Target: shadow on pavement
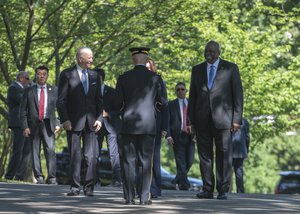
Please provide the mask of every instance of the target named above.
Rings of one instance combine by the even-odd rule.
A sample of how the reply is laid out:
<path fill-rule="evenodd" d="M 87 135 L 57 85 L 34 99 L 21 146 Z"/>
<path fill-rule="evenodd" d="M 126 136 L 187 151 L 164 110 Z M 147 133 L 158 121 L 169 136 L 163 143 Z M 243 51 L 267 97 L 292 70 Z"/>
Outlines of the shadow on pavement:
<path fill-rule="evenodd" d="M 0 182 L 0 213 L 92 213 L 129 213 L 133 214 L 138 213 L 202 213 L 277 213 L 300 213 L 300 195 L 274 195 L 252 194 L 230 194 L 228 200 L 223 201 L 215 199 L 211 199 L 201 200 L 196 198 L 196 192 L 186 191 L 164 190 L 162 197 L 153 200 L 153 205 L 149 206 L 131 205 L 124 205 L 122 188 L 106 187 L 96 187 L 94 197 L 86 197 L 82 194 L 77 197 L 67 197 L 66 194 L 69 190 L 69 186 L 60 185 L 54 186 L 48 185 L 20 184 Z"/>

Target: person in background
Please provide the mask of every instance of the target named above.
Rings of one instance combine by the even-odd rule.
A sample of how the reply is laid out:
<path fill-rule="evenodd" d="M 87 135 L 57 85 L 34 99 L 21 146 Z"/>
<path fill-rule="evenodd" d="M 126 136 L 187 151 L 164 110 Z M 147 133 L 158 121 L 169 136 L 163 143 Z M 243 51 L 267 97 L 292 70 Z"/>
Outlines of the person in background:
<path fill-rule="evenodd" d="M 150 205 L 153 203 L 150 199 L 150 189 L 152 177 L 151 172 L 156 131 L 156 114 L 155 107 L 157 103 L 161 106 L 163 106 L 167 103 L 162 96 L 161 84 L 162 80 L 158 75 L 153 72 L 150 72 L 145 66 L 148 59 L 148 51 L 151 49 L 144 47 L 138 47 L 136 48 L 130 48 L 134 68 L 120 75 L 117 81 L 116 89 L 115 108 L 122 111 L 121 143 L 122 147 L 121 149 L 122 153 L 124 173 L 124 180 L 123 187 L 125 200 L 125 204 L 129 205 L 134 204 L 135 193 L 137 189 L 139 193 L 140 205 Z M 135 188 L 137 183 L 141 187 Z M 135 175 L 137 171 L 139 175 Z"/>
<path fill-rule="evenodd" d="M 232 133 L 237 131 L 242 123 L 243 105 L 243 89 L 238 67 L 236 64 L 219 58 L 221 52 L 219 44 L 215 41 L 209 41 L 205 47 L 204 56 L 206 61 L 193 67 L 192 70 L 190 87 L 188 113 L 190 121 L 190 127 L 196 133 L 198 153 L 200 161 L 200 169 L 203 182 L 203 189 L 196 196 L 201 199 L 212 199 L 215 186 L 214 165 L 214 151 L 216 152 L 215 156 L 216 168 L 216 188 L 218 192 L 217 200 L 227 200 L 230 182 L 232 163 L 232 141 L 231 137 Z"/>
<path fill-rule="evenodd" d="M 61 122 L 67 133 L 67 138 L 70 155 L 70 169 L 71 183 L 70 190 L 67 194 L 67 196 L 79 196 L 81 184 L 81 167 L 84 167 L 83 184 L 83 191 L 85 196 L 93 196 L 95 182 L 96 180 L 96 153 L 97 145 L 96 132 L 99 131 L 102 125 L 102 120 L 101 116 L 103 109 L 101 93 L 99 89 L 101 84 L 97 72 L 92 70 L 91 68 L 93 61 L 93 53 L 91 49 L 87 47 L 81 47 L 77 50 L 76 57 L 77 64 L 68 68 L 61 72 L 58 85 L 58 93 L 57 108 Z M 81 157 L 83 154 L 83 165 L 81 165 Z M 81 139 L 83 143 L 83 145 L 81 149 Z"/>
<path fill-rule="evenodd" d="M 57 94 L 57 88 L 47 83 L 49 69 L 45 66 L 40 66 L 35 69 L 35 75 L 36 83 L 30 87 L 26 88 L 22 101 L 20 111 L 21 125 L 24 137 L 29 137 L 29 142 L 32 146 L 33 168 L 34 176 L 38 184 L 45 184 L 44 176 L 42 171 L 40 154 L 41 152 L 41 143 L 42 143 L 46 160 L 46 164 L 48 173 L 47 184 L 57 184 L 56 179 L 56 165 L 55 142 L 55 131 L 59 130 L 59 126 L 55 126 L 57 121 L 55 117 Z"/>
<path fill-rule="evenodd" d="M 151 194 L 151 198 L 158 198 L 158 196 L 161 196 L 161 169 L 160 156 L 161 142 L 161 138 L 165 137 L 167 132 L 168 118 L 167 106 L 165 106 L 160 110 L 156 109 L 156 132 L 154 150 L 153 160 L 152 173 L 152 179 L 150 192 Z M 153 60 L 149 59 L 146 64 L 146 67 L 151 71 L 155 73 L 157 73 L 157 69 L 155 64 Z M 166 101 L 167 99 L 167 92 L 166 87 L 164 82 L 161 83 L 162 92 L 162 96 L 163 96 Z"/>
<path fill-rule="evenodd" d="M 182 82 L 178 82 L 175 87 L 175 91 L 177 98 L 169 102 L 168 107 L 169 117 L 169 129 L 167 135 L 167 140 L 169 145 L 173 147 L 174 155 L 176 163 L 177 175 L 176 173 L 175 182 L 180 190 L 187 190 L 191 187 L 187 175 L 193 163 L 194 159 L 195 148 L 195 144 L 192 140 L 191 130 L 188 127 L 188 118 L 187 113 L 188 101 L 186 98 L 186 92 L 187 92 L 185 84 Z"/>
<path fill-rule="evenodd" d="M 119 112 L 112 110 L 112 106 L 114 101 L 115 95 L 115 89 L 109 86 L 104 83 L 105 79 L 105 74 L 104 70 L 100 68 L 96 68 L 95 71 L 99 74 L 101 82 L 100 90 L 103 98 L 103 112 L 102 114 L 103 118 L 103 122 L 102 127 L 98 133 L 97 131 L 99 151 L 99 156 L 101 153 L 102 145 L 105 137 L 106 137 L 110 158 L 113 173 L 112 176 L 112 187 L 121 187 L 122 185 L 121 170 L 118 141 L 118 135 L 120 127 L 120 116 Z"/>
<path fill-rule="evenodd" d="M 8 118 L 8 126 L 12 131 L 13 144 L 12 145 L 12 151 L 7 169 L 5 175 L 5 179 L 11 180 L 15 178 L 17 180 L 24 180 L 25 172 L 26 172 L 25 168 L 29 165 L 29 160 L 31 160 L 31 148 L 29 142 L 28 144 L 28 139 L 23 136 L 23 131 L 21 127 L 20 112 L 20 107 L 24 92 L 25 88 L 29 86 L 30 82 L 29 73 L 26 71 L 20 71 L 16 76 L 16 80 L 12 82 L 8 89 L 7 94 L 8 109 L 9 113 Z"/>
<path fill-rule="evenodd" d="M 248 158 L 249 147 L 250 141 L 250 129 L 248 121 L 244 118 L 243 118 L 241 127 L 238 131 L 233 133 L 232 138 L 232 143 L 233 151 L 232 155 L 233 161 L 232 163 L 234 170 L 236 181 L 236 185 L 237 193 L 244 193 L 244 181 L 243 176 L 244 178 L 243 165 L 243 161 Z"/>

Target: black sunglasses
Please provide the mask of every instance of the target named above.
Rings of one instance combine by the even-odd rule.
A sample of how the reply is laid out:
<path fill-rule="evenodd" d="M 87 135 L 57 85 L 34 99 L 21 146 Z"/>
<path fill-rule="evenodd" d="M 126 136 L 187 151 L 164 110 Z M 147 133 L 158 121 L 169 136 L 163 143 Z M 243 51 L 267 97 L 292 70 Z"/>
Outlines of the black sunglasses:
<path fill-rule="evenodd" d="M 176 91 L 181 91 L 179 90 L 183 91 L 186 89 L 184 88 L 177 88 Z"/>

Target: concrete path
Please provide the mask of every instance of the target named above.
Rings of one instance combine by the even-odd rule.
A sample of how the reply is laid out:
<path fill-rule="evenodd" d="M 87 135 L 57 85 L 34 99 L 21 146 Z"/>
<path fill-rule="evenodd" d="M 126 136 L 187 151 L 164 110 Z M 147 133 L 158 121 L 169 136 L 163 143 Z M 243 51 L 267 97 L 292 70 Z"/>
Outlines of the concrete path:
<path fill-rule="evenodd" d="M 0 182 L 0 213 L 128 213 L 135 214 L 158 213 L 185 213 L 189 214 L 194 213 L 221 213 L 225 214 L 244 213 L 257 213 L 261 214 L 285 213 L 300 213 L 300 195 L 274 195 L 252 194 L 230 194 L 228 200 L 224 201 L 215 199 L 211 200 L 200 200 L 195 197 L 196 192 L 182 191 L 164 190 L 162 197 L 153 200 L 153 205 L 149 206 L 131 205 L 124 205 L 122 190 L 121 188 L 105 187 L 96 187 L 94 197 L 85 197 L 83 194 L 78 197 L 68 197 L 64 194 L 69 191 L 69 186 L 60 185 L 54 186 L 44 185 L 8 183 Z"/>

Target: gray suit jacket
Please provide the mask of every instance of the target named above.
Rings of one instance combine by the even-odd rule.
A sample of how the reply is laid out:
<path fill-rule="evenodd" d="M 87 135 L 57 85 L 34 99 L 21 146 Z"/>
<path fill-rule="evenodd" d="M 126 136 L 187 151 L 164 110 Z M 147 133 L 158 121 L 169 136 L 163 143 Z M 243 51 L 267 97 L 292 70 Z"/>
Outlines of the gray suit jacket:
<path fill-rule="evenodd" d="M 36 130 L 39 122 L 39 106 L 37 90 L 37 85 L 33 85 L 25 89 L 24 95 L 22 100 L 20 112 L 21 121 L 22 125 L 22 129 L 29 128 L 32 134 Z M 47 92 L 48 96 L 47 103 L 47 113 L 45 113 L 49 116 L 51 131 L 54 132 L 56 123 L 55 115 L 57 96 L 57 88 L 48 84 L 47 85 Z"/>
<path fill-rule="evenodd" d="M 218 129 L 230 129 L 233 123 L 242 124 L 243 102 L 243 90 L 238 67 L 236 64 L 220 59 L 213 85 L 211 90 L 208 89 L 207 84 L 207 61 L 193 67 L 192 70 L 189 99 L 188 112 L 190 124 L 194 125 L 196 130 L 202 130 L 207 128 L 207 125 L 210 119 L 209 116 L 211 111 L 211 113 L 214 125 Z"/>

